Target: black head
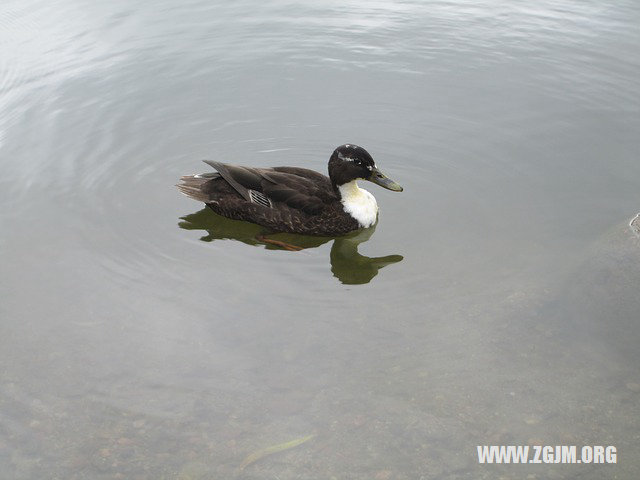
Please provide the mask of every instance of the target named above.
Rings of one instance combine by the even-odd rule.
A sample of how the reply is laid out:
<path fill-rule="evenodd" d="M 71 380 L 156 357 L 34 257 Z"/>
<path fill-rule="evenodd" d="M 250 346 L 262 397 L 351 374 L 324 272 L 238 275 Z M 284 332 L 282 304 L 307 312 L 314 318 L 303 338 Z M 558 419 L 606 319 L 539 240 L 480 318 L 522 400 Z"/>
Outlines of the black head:
<path fill-rule="evenodd" d="M 358 179 L 367 180 L 380 185 L 388 189 L 396 191 L 402 191 L 402 187 L 388 178 L 379 171 L 371 155 L 362 147 L 352 144 L 345 144 L 336 148 L 329 160 L 329 176 L 333 184 L 334 188 Z"/>

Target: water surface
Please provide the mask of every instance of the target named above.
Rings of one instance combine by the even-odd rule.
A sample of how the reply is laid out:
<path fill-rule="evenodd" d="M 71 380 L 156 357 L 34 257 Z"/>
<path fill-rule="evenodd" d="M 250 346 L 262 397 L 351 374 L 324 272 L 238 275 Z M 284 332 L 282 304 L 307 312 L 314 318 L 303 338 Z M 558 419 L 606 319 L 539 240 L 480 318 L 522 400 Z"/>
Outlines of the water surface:
<path fill-rule="evenodd" d="M 114 2 L 11 0 L 0 8 L 0 411 L 0 469 L 11 479 L 382 478 L 638 478 L 640 400 L 639 245 L 627 222 L 639 211 L 640 7 L 636 2 L 453 2 L 323 2 L 311 5 L 282 2 Z M 260 166 L 295 165 L 323 171 L 334 147 L 345 142 L 361 144 L 405 191 L 399 195 L 371 185 L 382 211 L 375 230 L 354 241 L 297 239 L 310 248 L 294 253 L 256 243 L 254 227 L 226 222 L 175 190 L 180 175 L 207 171 L 203 158 Z M 475 452 L 478 444 L 616 445 L 618 465 L 479 466 Z M 311 435 L 314 439 L 240 468 L 249 454 Z"/>

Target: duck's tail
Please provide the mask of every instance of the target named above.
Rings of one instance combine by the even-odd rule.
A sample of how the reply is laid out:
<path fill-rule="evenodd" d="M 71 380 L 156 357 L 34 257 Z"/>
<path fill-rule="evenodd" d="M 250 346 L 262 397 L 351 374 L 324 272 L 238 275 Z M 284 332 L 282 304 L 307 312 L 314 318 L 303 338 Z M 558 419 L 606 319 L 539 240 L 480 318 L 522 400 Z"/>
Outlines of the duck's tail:
<path fill-rule="evenodd" d="M 206 186 L 211 180 L 219 177 L 219 174 L 215 173 L 206 174 L 182 176 L 180 181 L 184 182 L 176 185 L 181 192 L 192 199 L 206 203 L 211 202 L 210 193 Z"/>

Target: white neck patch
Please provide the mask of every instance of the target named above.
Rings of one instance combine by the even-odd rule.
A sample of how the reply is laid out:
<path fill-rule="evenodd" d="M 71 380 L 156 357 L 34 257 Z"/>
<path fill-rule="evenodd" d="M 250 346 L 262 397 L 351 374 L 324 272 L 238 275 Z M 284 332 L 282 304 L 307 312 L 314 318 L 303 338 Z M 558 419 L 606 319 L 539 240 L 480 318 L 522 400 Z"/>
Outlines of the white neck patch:
<path fill-rule="evenodd" d="M 358 187 L 356 180 L 354 180 L 338 187 L 341 198 L 341 202 L 345 211 L 358 221 L 359 225 L 364 228 L 368 228 L 376 222 L 378 210 L 377 202 L 371 193 Z"/>

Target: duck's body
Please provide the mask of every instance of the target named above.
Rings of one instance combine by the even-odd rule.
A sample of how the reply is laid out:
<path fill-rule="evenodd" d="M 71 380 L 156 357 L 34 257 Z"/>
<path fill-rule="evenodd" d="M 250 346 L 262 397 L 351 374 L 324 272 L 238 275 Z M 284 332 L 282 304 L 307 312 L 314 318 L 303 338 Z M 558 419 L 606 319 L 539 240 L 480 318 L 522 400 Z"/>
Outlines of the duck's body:
<path fill-rule="evenodd" d="M 370 155 L 360 147 L 348 144 L 337 148 L 329 160 L 329 177 L 308 169 L 293 167 L 255 168 L 238 166 L 204 160 L 218 172 L 182 177 L 183 184 L 177 185 L 183 193 L 206 204 L 217 213 L 226 217 L 256 223 L 277 232 L 286 232 L 311 235 L 332 236 L 343 235 L 355 230 L 372 226 L 376 222 L 378 209 L 376 201 L 372 194 L 358 187 L 356 180 L 363 179 L 372 181 L 392 190 L 401 191 L 401 187 L 381 174 L 377 169 Z"/>

